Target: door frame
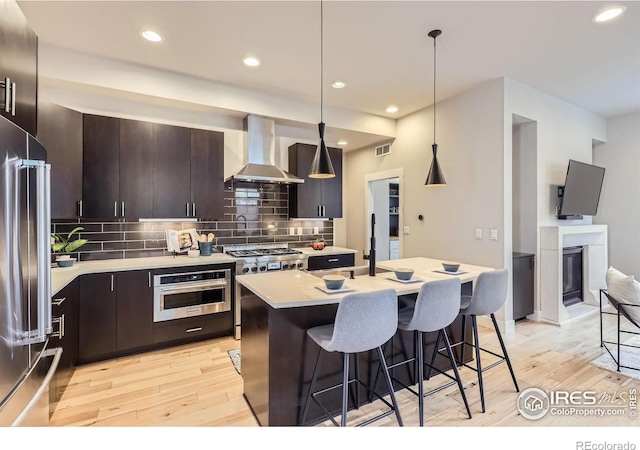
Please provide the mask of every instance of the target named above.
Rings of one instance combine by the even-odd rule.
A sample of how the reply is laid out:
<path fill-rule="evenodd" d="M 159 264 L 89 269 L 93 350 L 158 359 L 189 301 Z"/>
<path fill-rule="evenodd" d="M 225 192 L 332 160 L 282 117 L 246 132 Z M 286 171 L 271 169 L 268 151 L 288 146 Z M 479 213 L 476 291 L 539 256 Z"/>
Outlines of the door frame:
<path fill-rule="evenodd" d="M 365 213 L 364 222 L 365 226 L 364 241 L 364 248 L 366 253 L 370 251 L 369 231 L 371 227 L 371 222 L 370 218 L 373 211 L 373 202 L 374 204 L 373 194 L 370 187 L 370 182 L 388 179 L 398 179 L 399 189 L 399 207 L 398 226 L 399 230 L 398 234 L 399 238 L 399 259 L 403 258 L 403 232 L 404 200 L 404 168 L 397 168 L 365 175 L 364 179 L 365 207 Z"/>

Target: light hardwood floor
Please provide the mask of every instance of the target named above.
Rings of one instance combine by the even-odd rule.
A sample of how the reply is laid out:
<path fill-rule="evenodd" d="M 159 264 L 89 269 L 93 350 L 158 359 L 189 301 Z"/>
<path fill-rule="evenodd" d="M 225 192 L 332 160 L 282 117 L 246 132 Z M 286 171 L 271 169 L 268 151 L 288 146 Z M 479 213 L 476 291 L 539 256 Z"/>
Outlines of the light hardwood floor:
<path fill-rule="evenodd" d="M 243 385 L 227 354 L 227 350 L 240 347 L 240 342 L 226 337 L 78 367 L 65 393 L 57 404 L 50 424 L 56 426 L 106 426 L 167 427 L 174 426 L 255 427 L 257 423 L 242 395 Z M 516 326 L 516 333 L 504 336 L 521 390 L 534 386 L 543 390 L 592 391 L 612 394 L 618 400 L 632 389 L 640 390 L 640 381 L 593 366 L 588 363 L 604 352 L 599 345 L 599 324 L 597 315 L 579 321 L 567 329 L 530 321 L 519 322 Z M 535 422 L 521 417 L 516 408 L 517 395 L 505 363 L 485 372 L 484 379 L 487 408 L 485 413 L 481 412 L 475 372 L 462 367 L 461 374 L 473 416 L 472 420 L 467 418 L 457 387 L 453 386 L 425 399 L 425 426 L 494 426 L 591 427 L 638 426 L 640 420 L 625 416 L 585 417 L 576 415 L 562 416 L 547 416 Z M 406 426 L 418 426 L 417 398 L 405 390 L 397 393 L 400 409 Z M 385 409 L 379 400 L 349 414 L 349 423 L 354 424 Z M 492 329 L 482 329 L 481 344 L 495 351 L 500 348 Z M 374 424 L 378 426 L 397 427 L 396 418 L 392 415 Z M 444 377 L 438 376 L 426 382 L 426 390 L 438 385 Z M 483 364 L 492 362 L 483 355 Z M 332 426 L 328 421 L 320 426 Z"/>

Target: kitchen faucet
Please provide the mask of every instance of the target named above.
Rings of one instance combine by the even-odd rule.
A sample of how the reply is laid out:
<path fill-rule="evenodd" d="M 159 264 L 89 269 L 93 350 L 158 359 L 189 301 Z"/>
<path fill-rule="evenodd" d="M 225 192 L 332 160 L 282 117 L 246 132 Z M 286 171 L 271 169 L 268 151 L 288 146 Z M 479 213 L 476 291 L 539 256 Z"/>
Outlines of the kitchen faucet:
<path fill-rule="evenodd" d="M 375 269 L 376 261 L 375 238 L 375 215 L 376 214 L 372 213 L 371 218 L 371 230 L 370 245 L 370 249 L 369 254 L 364 254 L 363 259 L 369 261 L 369 276 L 376 276 L 376 267 Z"/>

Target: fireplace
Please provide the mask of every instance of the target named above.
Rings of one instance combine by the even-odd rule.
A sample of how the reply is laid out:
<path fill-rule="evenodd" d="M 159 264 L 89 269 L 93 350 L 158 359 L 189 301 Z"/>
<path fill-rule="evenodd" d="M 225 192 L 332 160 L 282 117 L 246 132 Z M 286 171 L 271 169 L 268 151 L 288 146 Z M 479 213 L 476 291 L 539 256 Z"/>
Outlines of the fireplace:
<path fill-rule="evenodd" d="M 575 246 L 563 248 L 562 257 L 563 284 L 562 293 L 562 299 L 564 306 L 569 306 L 583 301 L 583 246 Z"/>

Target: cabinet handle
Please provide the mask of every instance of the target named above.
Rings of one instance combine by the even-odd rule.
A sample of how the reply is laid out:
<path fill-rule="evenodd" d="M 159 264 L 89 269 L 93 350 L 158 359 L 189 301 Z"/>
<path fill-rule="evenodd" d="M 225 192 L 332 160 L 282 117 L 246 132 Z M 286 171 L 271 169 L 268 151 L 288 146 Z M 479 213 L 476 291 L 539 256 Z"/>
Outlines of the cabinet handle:
<path fill-rule="evenodd" d="M 78 201 L 78 216 L 81 217 L 83 216 L 83 200 L 79 200 L 81 201 Z"/>
<path fill-rule="evenodd" d="M 11 95 L 10 91 L 11 87 L 11 83 L 10 78 L 6 77 L 5 77 L 3 82 L 1 82 L 1 84 L 4 89 L 4 111 L 8 113 L 11 111 Z"/>
<path fill-rule="evenodd" d="M 125 217 L 125 203 L 123 200 L 121 203 L 121 217 Z"/>
<path fill-rule="evenodd" d="M 189 217 L 190 215 L 190 204 L 188 203 L 186 203 L 186 216 Z"/>
<path fill-rule="evenodd" d="M 322 207 L 322 216 L 324 217 L 326 214 L 326 210 L 324 204 Z"/>
<path fill-rule="evenodd" d="M 118 207 L 117 202 L 116 200 L 114 203 L 114 217 L 118 217 L 117 211 Z"/>
<path fill-rule="evenodd" d="M 56 337 L 60 339 L 63 339 L 65 334 L 65 316 L 63 313 L 60 317 L 52 319 L 52 323 L 58 323 L 59 327 L 57 332 L 52 334 L 51 336 Z"/>
<path fill-rule="evenodd" d="M 339 258 L 335 258 L 331 259 L 328 259 L 327 262 L 338 262 L 339 260 Z"/>
<path fill-rule="evenodd" d="M 321 208 L 318 204 L 317 209 L 317 216 L 319 217 L 321 214 L 320 209 L 321 211 Z"/>
<path fill-rule="evenodd" d="M 148 287 L 150 288 L 152 287 L 151 282 L 151 272 L 148 272 Z"/>
<path fill-rule="evenodd" d="M 193 217 L 196 217 L 196 204 L 194 203 L 192 203 L 192 213 Z"/>
<path fill-rule="evenodd" d="M 66 299 L 66 297 L 62 297 L 64 298 L 54 299 L 52 301 L 52 305 L 54 306 L 58 306 L 62 305 L 62 304 Z"/>
<path fill-rule="evenodd" d="M 202 327 L 194 327 L 196 328 L 187 329 L 186 332 L 187 333 L 195 332 L 200 331 L 202 331 Z"/>
<path fill-rule="evenodd" d="M 111 292 L 115 291 L 114 290 L 114 276 L 112 273 L 111 278 Z"/>
<path fill-rule="evenodd" d="M 14 116 L 16 115 L 15 111 L 16 97 L 16 83 L 12 81 L 11 86 L 11 105 L 12 103 L 11 110 L 11 115 Z"/>

